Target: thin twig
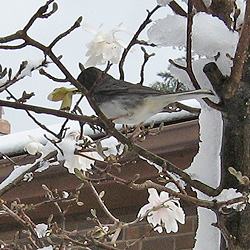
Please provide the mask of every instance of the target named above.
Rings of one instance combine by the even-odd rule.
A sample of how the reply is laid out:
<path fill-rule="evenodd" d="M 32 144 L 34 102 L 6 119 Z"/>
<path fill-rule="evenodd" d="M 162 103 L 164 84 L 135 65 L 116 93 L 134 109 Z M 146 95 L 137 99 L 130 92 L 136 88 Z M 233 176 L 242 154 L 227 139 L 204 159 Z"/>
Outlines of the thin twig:
<path fill-rule="evenodd" d="M 141 67 L 140 75 L 141 79 L 139 83 L 138 84 L 142 85 L 144 81 L 144 71 L 147 61 L 148 63 L 149 58 L 155 55 L 155 53 L 149 54 L 147 52 L 145 48 L 143 47 L 141 47 L 142 50 L 144 54 L 144 61 Z"/>
<path fill-rule="evenodd" d="M 51 50 L 53 46 L 54 47 L 56 43 L 69 34 L 74 30 L 79 27 L 80 27 L 81 21 L 82 21 L 82 17 L 80 16 L 73 25 L 74 26 L 72 26 L 67 30 L 61 34 L 56 37 L 51 43 L 48 47 L 49 47 Z"/>
<path fill-rule="evenodd" d="M 99 204 L 108 217 L 114 222 L 117 223 L 119 223 L 119 219 L 118 219 L 111 214 L 109 210 L 104 203 L 97 192 L 95 188 L 91 182 L 87 182 L 89 185 L 91 189 L 91 190 L 96 198 Z"/>
<path fill-rule="evenodd" d="M 42 68 L 39 70 L 39 72 L 42 76 L 43 75 L 56 82 L 61 82 L 59 83 L 64 82 L 68 82 L 68 80 L 66 79 L 60 79 L 53 76 L 48 73 Z"/>
<path fill-rule="evenodd" d="M 7 50 L 14 50 L 21 49 L 25 47 L 26 47 L 27 43 L 26 45 L 26 42 L 21 43 L 23 44 L 10 46 L 8 45 L 2 45 L 1 44 L 0 49 Z"/>
<path fill-rule="evenodd" d="M 0 154 L 4 157 L 11 163 L 14 165 L 19 165 L 14 161 L 9 157 L 9 156 L 2 152 L 0 152 Z"/>
<path fill-rule="evenodd" d="M 51 0 L 47 1 L 45 5 L 39 8 L 38 10 L 31 18 L 28 22 L 23 29 L 24 32 L 27 32 L 28 30 L 38 18 L 44 18 L 45 16 L 43 15 L 47 10 L 49 6 L 53 1 L 54 3 L 54 0 Z"/>
<path fill-rule="evenodd" d="M 55 133 L 43 124 L 38 121 L 28 110 L 24 109 L 24 110 L 26 113 L 34 122 L 35 123 L 41 128 L 51 134 L 55 137 L 59 139 L 57 134 Z M 7 89 L 6 90 L 7 92 L 11 97 L 12 98 L 18 103 L 19 103 L 16 97 Z"/>
<path fill-rule="evenodd" d="M 148 11 L 147 10 L 148 14 L 146 18 L 140 26 L 135 34 L 128 45 L 126 49 L 123 51 L 119 65 L 120 79 L 123 80 L 124 80 L 124 72 L 123 67 L 126 57 L 128 53 L 132 47 L 133 46 L 137 43 L 138 39 L 138 38 L 140 34 L 151 21 L 150 19 L 151 17 L 161 6 L 157 5 L 152 11 Z"/>

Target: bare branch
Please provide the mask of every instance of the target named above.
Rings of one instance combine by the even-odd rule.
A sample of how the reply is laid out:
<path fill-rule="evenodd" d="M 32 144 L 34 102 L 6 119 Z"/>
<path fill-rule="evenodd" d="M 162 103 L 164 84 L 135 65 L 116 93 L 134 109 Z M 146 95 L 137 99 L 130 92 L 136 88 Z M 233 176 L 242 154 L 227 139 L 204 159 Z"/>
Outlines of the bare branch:
<path fill-rule="evenodd" d="M 46 16 L 44 15 L 48 8 L 51 3 L 55 1 L 54 0 L 50 0 L 48 1 L 47 1 L 45 5 L 39 8 L 38 10 L 32 17 L 26 25 L 23 30 L 25 32 L 29 31 L 28 30 L 38 18 L 45 18 L 49 17 L 48 15 Z"/>
<path fill-rule="evenodd" d="M 142 50 L 144 54 L 144 61 L 141 67 L 141 70 L 140 75 L 141 79 L 139 83 L 138 84 L 142 85 L 144 81 L 144 72 L 145 66 L 150 57 L 154 56 L 155 54 L 156 53 L 149 54 L 147 53 L 145 48 L 143 47 L 141 47 Z"/>
<path fill-rule="evenodd" d="M 0 49 L 7 50 L 15 50 L 24 48 L 27 44 L 26 43 L 25 41 L 24 43 L 23 43 L 19 45 L 12 45 L 14 46 L 4 45 L 0 46 Z"/>
<path fill-rule="evenodd" d="M 43 75 L 56 82 L 68 82 L 68 80 L 66 79 L 60 79 L 53 76 L 48 73 L 43 69 L 41 68 L 39 71 L 40 74 Z"/>
<path fill-rule="evenodd" d="M 118 219 L 111 214 L 109 210 L 104 203 L 100 197 L 92 183 L 88 181 L 87 183 L 88 183 L 90 187 L 92 192 L 96 198 L 99 204 L 108 217 L 114 222 L 117 223 L 119 223 L 119 219 Z"/>
<path fill-rule="evenodd" d="M 81 26 L 80 25 L 80 24 L 82 20 L 82 16 L 80 16 L 77 20 L 73 25 L 73 26 L 66 31 L 61 34 L 54 39 L 49 46 L 50 49 L 60 40 L 69 34 L 75 29 Z"/>
<path fill-rule="evenodd" d="M 146 18 L 143 23 L 142 23 L 133 37 L 128 45 L 126 49 L 124 49 L 119 65 L 120 79 L 123 80 L 124 80 L 124 73 L 123 66 L 127 55 L 132 46 L 133 46 L 137 43 L 138 39 L 138 38 L 140 34 L 151 21 L 151 16 L 162 6 L 157 5 L 152 11 L 148 11 L 148 14 Z"/>
<path fill-rule="evenodd" d="M 10 107 L 11 108 L 23 110 L 27 110 L 40 114 L 44 114 L 53 115 L 58 117 L 67 118 L 69 119 L 88 123 L 92 125 L 101 126 L 102 124 L 97 117 L 95 118 L 87 116 L 79 115 L 74 114 L 70 113 L 64 111 L 51 109 L 38 106 L 36 106 L 25 104 L 15 102 L 11 102 L 2 100 L 0 100 L 0 106 Z"/>
<path fill-rule="evenodd" d="M 182 8 L 179 4 L 174 1 L 171 1 L 169 4 L 169 5 L 174 12 L 179 15 L 186 17 L 187 15 L 187 14 Z"/>
<path fill-rule="evenodd" d="M 44 124 L 40 123 L 29 111 L 25 109 L 26 110 L 24 110 L 31 119 L 40 127 L 51 134 L 55 137 L 58 138 L 58 135 L 51 130 L 47 128 Z M 20 101 L 16 99 L 14 95 L 7 89 L 6 90 L 11 97 L 12 98 L 17 102 L 15 103 L 21 103 Z"/>
<path fill-rule="evenodd" d="M 239 87 L 241 79 L 242 79 L 244 62 L 245 63 L 246 62 L 248 55 L 249 57 L 250 35 L 249 37 L 250 31 L 250 6 L 249 1 L 246 1 L 246 4 L 245 17 L 241 32 L 240 31 L 240 36 L 239 41 L 237 47 L 235 56 L 233 60 L 233 65 L 228 86 L 227 87 L 227 92 L 225 97 L 230 100 L 234 95 L 236 91 Z"/>

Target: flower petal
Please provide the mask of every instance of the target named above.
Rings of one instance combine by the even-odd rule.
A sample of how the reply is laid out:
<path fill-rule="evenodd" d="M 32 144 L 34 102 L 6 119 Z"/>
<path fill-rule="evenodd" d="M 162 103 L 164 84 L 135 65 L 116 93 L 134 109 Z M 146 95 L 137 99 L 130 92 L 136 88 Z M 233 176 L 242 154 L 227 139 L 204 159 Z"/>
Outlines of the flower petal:
<path fill-rule="evenodd" d="M 160 200 L 157 190 L 153 188 L 149 188 L 148 191 L 149 195 L 148 200 L 149 202 L 157 205 L 160 205 Z"/>
<path fill-rule="evenodd" d="M 145 215 L 149 210 L 153 208 L 153 207 L 150 203 L 145 205 L 139 210 L 137 217 L 141 217 L 145 216 Z"/>

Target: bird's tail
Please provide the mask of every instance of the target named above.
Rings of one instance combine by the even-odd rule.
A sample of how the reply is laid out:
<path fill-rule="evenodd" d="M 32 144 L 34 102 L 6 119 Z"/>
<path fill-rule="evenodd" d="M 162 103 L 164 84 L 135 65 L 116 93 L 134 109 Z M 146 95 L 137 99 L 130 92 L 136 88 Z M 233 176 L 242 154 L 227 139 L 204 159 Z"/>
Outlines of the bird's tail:
<path fill-rule="evenodd" d="M 175 93 L 172 95 L 176 95 L 175 98 L 177 102 L 180 101 L 191 99 L 199 99 L 214 96 L 213 92 L 210 90 L 203 89 L 200 89 L 196 90 L 188 91 Z"/>

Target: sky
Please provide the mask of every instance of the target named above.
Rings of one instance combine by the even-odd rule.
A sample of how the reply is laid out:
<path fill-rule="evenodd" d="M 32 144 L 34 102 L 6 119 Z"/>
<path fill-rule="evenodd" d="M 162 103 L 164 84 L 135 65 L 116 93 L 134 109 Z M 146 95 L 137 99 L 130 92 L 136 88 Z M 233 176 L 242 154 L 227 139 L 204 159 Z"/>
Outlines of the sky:
<path fill-rule="evenodd" d="M 77 20 L 79 16 L 83 16 L 85 22 L 92 26 L 98 28 L 101 24 L 104 31 L 109 31 L 120 24 L 127 29 L 130 33 L 124 33 L 120 32 L 115 35 L 128 43 L 132 37 L 132 33 L 136 31 L 147 15 L 146 9 L 151 10 L 156 6 L 156 0 L 129 0 L 125 1 L 121 0 L 95 0 L 87 1 L 77 0 L 71 1 L 57 0 L 58 7 L 58 11 L 49 18 L 37 20 L 28 33 L 31 37 L 46 45 L 50 43 L 56 36 L 69 28 Z M 39 0 L 34 1 L 30 0 L 21 1 L 17 0 L 1 0 L 0 17 L 1 15 L 0 32 L 0 37 L 14 33 L 18 30 L 22 29 L 30 18 L 37 10 L 41 6 L 47 1 Z M 54 50 L 55 55 L 63 55 L 62 61 L 76 78 L 80 72 L 78 65 L 80 61 L 83 65 L 87 59 L 85 55 L 87 50 L 86 43 L 92 39 L 93 35 L 85 31 L 80 27 L 58 43 Z M 67 84 L 56 83 L 51 81 L 37 72 L 33 72 L 31 77 L 26 77 L 14 86 L 9 89 L 15 96 L 19 98 L 24 90 L 27 92 L 35 92 L 35 96 L 29 102 L 29 104 L 38 105 L 58 109 L 61 103 L 54 103 L 47 100 L 48 94 L 55 88 L 63 86 L 70 86 Z M 149 62 L 146 66 L 145 75 L 145 85 L 149 85 L 160 79 L 157 75 L 158 72 L 165 71 L 169 65 L 167 60 L 177 58 L 182 54 L 177 50 L 170 48 L 147 48 L 148 53 L 156 52 L 156 56 L 150 58 Z M 30 47 L 21 50 L 11 51 L 0 50 L 0 63 L 3 67 L 12 68 L 13 72 L 16 72 L 21 62 L 25 60 L 37 60 L 43 56 L 37 49 Z M 11 132 L 13 133 L 32 129 L 37 127 L 23 111 L 18 111 L 4 107 L 3 119 L 8 120 L 11 124 Z M 143 54 L 139 46 L 136 46 L 134 50 L 129 54 L 125 63 L 125 80 L 137 83 L 140 79 L 139 75 L 141 65 L 143 61 Z M 35 115 L 37 119 L 46 125 L 50 125 L 62 122 L 62 119 L 57 118 L 45 115 Z M 163 7 L 151 18 L 154 20 L 165 17 L 167 13 L 171 13 L 170 7 Z M 61 72 L 52 64 L 45 70 L 56 77 L 62 77 Z M 85 100 L 82 107 L 85 114 L 94 114 Z M 109 72 L 115 77 L 119 77 L 117 64 Z M 147 40 L 146 30 L 139 38 Z M 7 93 L 1 93 L 0 98 L 5 99 Z"/>

